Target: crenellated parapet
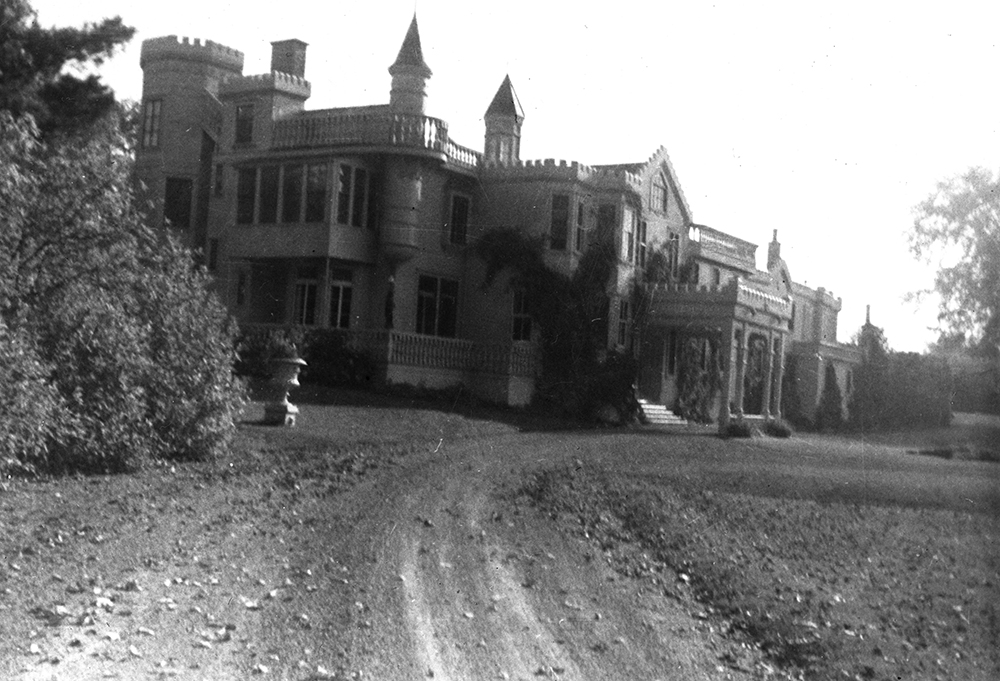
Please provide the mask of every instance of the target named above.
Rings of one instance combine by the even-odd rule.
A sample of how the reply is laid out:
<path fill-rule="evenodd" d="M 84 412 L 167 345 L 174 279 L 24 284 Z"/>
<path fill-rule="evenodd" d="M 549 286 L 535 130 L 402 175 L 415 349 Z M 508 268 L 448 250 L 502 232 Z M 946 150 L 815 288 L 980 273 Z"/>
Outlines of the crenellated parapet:
<path fill-rule="evenodd" d="M 484 179 L 511 180 L 559 180 L 575 182 L 584 182 L 601 187 L 618 187 L 625 186 L 639 192 L 643 180 L 638 174 L 619 169 L 601 168 L 572 161 L 549 159 L 502 163 L 494 161 L 484 162 L 480 169 Z"/>
<path fill-rule="evenodd" d="M 240 51 L 209 40 L 203 41 L 199 38 L 179 37 L 175 35 L 171 35 L 144 40 L 141 47 L 140 66 L 144 69 L 149 62 L 168 60 L 184 60 L 205 63 L 240 74 L 244 64 L 244 54 Z"/>
<path fill-rule="evenodd" d="M 285 73 L 275 71 L 270 73 L 241 76 L 227 79 L 220 86 L 219 93 L 220 97 L 251 93 L 276 92 L 303 99 L 308 98 L 311 93 L 311 84 L 303 78 Z"/>

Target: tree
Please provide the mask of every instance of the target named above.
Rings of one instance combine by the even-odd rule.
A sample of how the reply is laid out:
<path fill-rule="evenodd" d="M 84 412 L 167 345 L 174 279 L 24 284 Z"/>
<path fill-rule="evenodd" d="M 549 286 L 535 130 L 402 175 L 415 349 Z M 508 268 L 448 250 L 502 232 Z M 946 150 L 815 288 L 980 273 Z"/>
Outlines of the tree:
<path fill-rule="evenodd" d="M 114 93 L 94 74 L 76 75 L 90 68 L 99 66 L 133 37 L 136 29 L 124 25 L 120 17 L 105 19 L 99 23 L 89 23 L 80 28 L 43 28 L 38 23 L 36 14 L 26 0 L 0 0 L 0 110 L 9 111 L 15 118 L 25 114 L 33 115 L 42 134 L 49 135 L 56 132 L 73 133 L 88 128 L 107 114 L 115 103 Z"/>
<path fill-rule="evenodd" d="M 935 192 L 915 208 L 915 220 L 909 239 L 910 249 L 916 257 L 938 267 L 934 287 L 941 299 L 939 319 L 945 332 L 963 335 L 974 343 L 981 343 L 995 355 L 1000 349 L 1000 176 L 982 168 L 972 168 L 962 175 L 940 183 Z"/>
<path fill-rule="evenodd" d="M 169 232 L 154 231 L 146 225 L 131 185 L 133 160 L 115 117 L 104 118 L 91 134 L 42 143 L 32 117 L 0 113 L 0 310 L 0 394 L 7 396 L 0 403 L 0 471 L 123 470 L 152 457 L 203 458 L 220 451 L 233 431 L 233 418 L 241 402 L 241 389 L 232 376 L 235 329 L 210 287 L 209 277 Z"/>
<path fill-rule="evenodd" d="M 838 382 L 835 368 L 832 363 L 827 363 L 824 376 L 824 385 L 816 415 L 816 426 L 819 431 L 830 430 L 835 431 L 840 429 L 843 423 L 843 403 L 842 394 Z"/>

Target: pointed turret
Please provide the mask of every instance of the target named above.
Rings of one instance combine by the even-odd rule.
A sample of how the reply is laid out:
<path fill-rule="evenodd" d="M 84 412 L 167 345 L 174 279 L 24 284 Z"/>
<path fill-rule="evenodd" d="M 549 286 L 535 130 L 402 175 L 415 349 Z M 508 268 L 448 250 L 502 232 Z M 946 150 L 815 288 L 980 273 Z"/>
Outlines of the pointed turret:
<path fill-rule="evenodd" d="M 432 72 L 425 62 L 423 56 L 416 15 L 415 13 L 395 61 L 389 68 L 392 81 L 390 96 L 390 110 L 397 113 L 423 114 L 426 95 L 426 81 L 431 77 Z"/>
<path fill-rule="evenodd" d="M 507 75 L 495 95 L 484 116 L 486 128 L 485 135 L 485 155 L 488 162 L 505 164 L 518 161 L 521 125 L 524 119 L 524 113 L 513 87 L 509 75 Z"/>

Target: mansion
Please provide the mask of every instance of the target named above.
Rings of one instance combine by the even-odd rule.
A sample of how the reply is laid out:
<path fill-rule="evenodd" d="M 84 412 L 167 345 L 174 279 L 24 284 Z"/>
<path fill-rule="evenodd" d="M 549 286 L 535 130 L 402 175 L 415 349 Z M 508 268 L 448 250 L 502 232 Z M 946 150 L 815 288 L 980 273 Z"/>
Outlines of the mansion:
<path fill-rule="evenodd" d="M 159 220 L 182 233 L 215 278 L 219 293 L 241 326 L 299 326 L 341 330 L 350 345 L 373 356 L 382 381 L 439 387 L 461 384 L 485 399 L 514 406 L 530 403 L 538 373 L 539 320 L 531 318 L 526 293 L 506 277 L 484 288 L 485 264 L 475 255 L 473 245 L 491 229 L 512 228 L 544 240 L 546 265 L 570 275 L 594 239 L 612 239 L 619 258 L 607 285 L 607 349 L 628 352 L 640 360 L 639 396 L 672 407 L 677 399 L 681 341 L 697 333 L 713 334 L 722 383 L 712 416 L 724 424 L 732 415 L 779 416 L 786 358 L 797 357 L 795 385 L 803 405 L 815 409 L 828 366 L 834 366 L 844 399 L 851 391 L 851 368 L 861 360 L 855 348 L 836 343 L 840 301 L 822 289 L 811 289 L 792 281 L 775 233 L 763 271 L 756 267 L 756 245 L 695 222 L 667 152 L 662 147 L 643 162 L 600 166 L 553 160 L 522 160 L 519 148 L 524 115 L 510 79 L 505 77 L 485 111 L 483 152 L 452 141 L 445 121 L 425 115 L 426 83 L 433 73 L 424 60 L 415 16 L 390 71 L 389 103 L 316 110 L 305 108 L 312 89 L 305 77 L 307 45 L 299 40 L 274 41 L 269 73 L 244 75 L 242 53 L 214 42 L 163 37 L 142 42 L 143 98 L 137 169 Z M 665 254 L 660 278 L 644 286 L 643 337 L 637 338 L 635 282 L 655 253 Z"/>

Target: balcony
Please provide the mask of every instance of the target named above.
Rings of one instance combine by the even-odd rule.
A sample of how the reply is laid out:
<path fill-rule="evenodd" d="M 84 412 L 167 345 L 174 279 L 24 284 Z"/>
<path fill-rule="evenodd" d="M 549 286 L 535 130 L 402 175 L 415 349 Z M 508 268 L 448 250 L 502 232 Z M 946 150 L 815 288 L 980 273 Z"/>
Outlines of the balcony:
<path fill-rule="evenodd" d="M 472 170 L 478 167 L 481 159 L 480 153 L 452 142 L 448 136 L 447 122 L 439 119 L 421 115 L 391 113 L 384 109 L 370 111 L 349 111 L 325 110 L 300 113 L 288 118 L 275 121 L 271 148 L 278 149 L 341 146 L 361 146 L 429 151 L 441 154 L 447 162 L 461 168 Z"/>
<path fill-rule="evenodd" d="M 653 323 L 673 326 L 690 324 L 719 326 L 731 320 L 739 320 L 776 328 L 787 329 L 787 323 L 791 316 L 792 301 L 765 284 L 738 277 L 723 286 L 698 286 L 691 284 L 656 284 L 647 286 L 646 292 L 650 305 L 650 318 Z"/>

